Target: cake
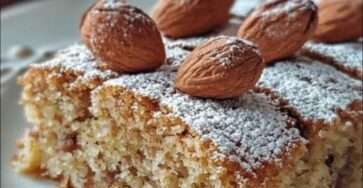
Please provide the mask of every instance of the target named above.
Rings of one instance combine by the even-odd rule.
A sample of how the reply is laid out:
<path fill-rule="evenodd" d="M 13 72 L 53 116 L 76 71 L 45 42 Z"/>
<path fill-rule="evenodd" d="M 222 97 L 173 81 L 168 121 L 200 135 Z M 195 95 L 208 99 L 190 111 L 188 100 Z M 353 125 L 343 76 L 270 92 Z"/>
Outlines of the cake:
<path fill-rule="evenodd" d="M 306 182 L 307 187 L 362 187 L 362 163 L 363 159 L 362 146 L 362 119 L 363 115 L 362 92 L 362 81 L 352 79 L 348 76 L 331 67 L 318 62 L 304 59 L 295 59 L 276 63 L 267 69 L 260 79 L 259 86 L 271 89 L 273 93 L 279 97 L 283 98 L 287 103 L 283 105 L 290 113 L 294 117 L 300 120 L 301 126 L 301 133 L 309 142 L 308 146 L 310 154 L 307 160 L 312 167 L 313 173 L 308 175 L 310 178 L 310 183 Z M 301 174 L 301 178 L 305 176 L 306 171 Z M 325 160 L 325 164 L 320 162 Z"/>
<path fill-rule="evenodd" d="M 117 160 L 111 158 L 125 155 L 130 159 L 149 156 L 151 161 L 168 161 L 172 164 L 179 164 L 163 174 L 176 173 L 176 177 L 165 175 L 163 184 L 155 185 L 167 187 L 189 187 L 193 184 L 177 185 L 167 184 L 178 179 L 180 169 L 189 170 L 196 166 L 205 170 L 209 173 L 220 170 L 220 174 L 215 174 L 214 181 L 190 179 L 197 186 L 208 186 L 197 182 L 209 182 L 220 187 L 235 187 L 238 181 L 242 186 L 259 187 L 304 187 L 319 187 L 323 185 L 329 187 L 342 176 L 350 179 L 346 183 L 360 183 L 362 157 L 361 142 L 362 117 L 360 81 L 355 80 L 329 66 L 305 60 L 278 63 L 266 69 L 260 82 L 261 87 L 241 98 L 229 101 L 218 101 L 195 99 L 177 92 L 172 85 L 175 69 L 188 52 L 180 48 L 172 47 L 168 49 L 169 63 L 154 73 L 120 76 L 110 71 L 103 71 L 96 68 L 94 58 L 83 45 L 75 45 L 61 52 L 55 59 L 40 65 L 33 65 L 20 81 L 24 87 L 23 100 L 29 121 L 36 125 L 27 132 L 20 145 L 21 150 L 15 163 L 18 170 L 28 173 L 36 172 L 54 178 L 60 178 L 76 187 L 81 187 L 88 183 L 95 181 L 97 186 L 106 187 L 111 186 L 102 181 L 106 178 L 117 186 L 129 185 L 152 186 L 155 182 L 138 179 L 125 172 L 124 176 L 132 179 L 116 182 L 108 175 L 122 175 L 117 164 L 123 162 L 130 168 L 140 165 L 140 161 Z M 238 165 L 226 166 L 207 161 L 205 165 L 192 160 L 195 155 L 206 159 L 222 159 L 226 156 L 238 161 Z M 112 134 L 130 141 L 137 137 L 134 143 L 113 143 Z M 189 156 L 180 156 L 184 160 L 162 154 L 186 153 L 190 151 Z M 140 153 L 130 154 L 134 144 L 145 149 Z M 121 127 L 131 125 L 130 130 L 117 130 Z M 237 148 L 242 146 L 240 153 L 233 153 Z M 172 148 L 161 147 L 180 143 Z M 136 168 L 136 172 L 142 172 L 146 169 Z M 213 146 L 204 139 L 216 142 Z M 236 126 L 240 126 L 241 132 L 236 132 Z M 105 159 L 99 159 L 100 155 L 107 155 Z M 186 168 L 182 161 L 190 162 Z M 240 176 L 230 175 L 240 171 Z M 153 157 L 150 152 L 160 153 Z M 201 173 L 191 177 L 202 177 Z M 171 140 L 164 140 L 167 135 Z M 335 112 L 335 108 L 343 110 Z M 163 142 L 159 146 L 155 142 Z M 317 75 L 323 77 L 317 80 Z M 233 169 L 239 166 L 243 169 Z"/>
<path fill-rule="evenodd" d="M 305 152 L 305 139 L 299 135 L 295 120 L 279 110 L 278 100 L 267 94 L 252 92 L 236 100 L 224 101 L 201 100 L 175 91 L 172 84 L 175 74 L 173 66 L 166 65 L 158 72 L 136 75 L 127 75 L 112 79 L 113 73 L 103 72 L 92 66 L 92 57 L 86 48 L 76 45 L 62 52 L 55 60 L 39 65 L 34 65 L 24 76 L 21 81 L 24 86 L 23 101 L 29 120 L 36 126 L 30 130 L 23 141 L 26 152 L 22 152 L 17 158 L 18 169 L 24 172 L 43 171 L 51 178 L 67 177 L 74 187 L 86 187 L 86 183 L 93 183 L 97 187 L 113 187 L 103 180 L 106 176 L 115 187 L 129 186 L 138 187 L 148 186 L 175 187 L 203 187 L 207 186 L 234 187 L 245 182 L 251 187 L 275 184 L 279 187 L 284 184 L 288 184 L 290 180 L 286 179 L 291 167 L 296 165 Z M 171 64 L 178 63 L 175 49 L 170 49 L 171 55 L 175 58 Z M 119 183 L 113 178 L 120 177 Z M 126 125 L 131 125 L 126 129 L 122 129 Z M 66 74 L 72 75 L 67 79 Z M 223 118 L 226 123 L 221 124 Z M 157 180 L 147 179 L 151 177 Z"/>
<path fill-rule="evenodd" d="M 27 128 L 24 136 L 18 143 L 18 150 L 13 162 L 15 169 L 20 173 L 39 176 L 59 181 L 61 187 L 87 188 L 92 187 L 148 187 L 176 187 L 265 188 L 319 188 L 342 187 L 356 188 L 362 186 L 362 169 L 363 153 L 362 149 L 363 105 L 362 80 L 349 72 L 359 72 L 359 67 L 350 66 L 348 71 L 333 63 L 302 52 L 296 57 L 272 63 L 266 67 L 256 87 L 239 97 L 222 100 L 197 98 L 175 89 L 175 80 L 178 69 L 192 50 L 211 37 L 236 33 L 241 22 L 250 9 L 246 9 L 243 14 L 234 14 L 229 23 L 208 34 L 182 39 L 164 39 L 167 59 L 165 64 L 154 71 L 134 74 L 120 73 L 98 66 L 102 64 L 84 44 L 76 44 L 58 52 L 53 59 L 43 63 L 31 65 L 25 74 L 18 80 L 23 89 L 21 100 L 27 119 L 34 126 Z M 343 47 L 336 51 L 343 54 L 351 53 L 349 48 Z M 330 56 L 328 52 L 319 50 L 319 54 Z M 328 47 L 335 47 L 330 44 L 321 44 Z M 242 7 L 234 7 L 234 12 Z M 351 61 L 343 65 L 349 66 Z"/>
<path fill-rule="evenodd" d="M 354 41 L 335 44 L 329 44 L 318 42 L 310 42 L 305 45 L 301 53 L 308 57 L 321 60 L 321 62 L 329 64 L 337 68 L 358 79 L 363 80 L 363 68 L 362 64 L 363 60 L 363 56 L 362 52 L 363 48 L 363 43 L 360 39 L 360 41 Z"/>

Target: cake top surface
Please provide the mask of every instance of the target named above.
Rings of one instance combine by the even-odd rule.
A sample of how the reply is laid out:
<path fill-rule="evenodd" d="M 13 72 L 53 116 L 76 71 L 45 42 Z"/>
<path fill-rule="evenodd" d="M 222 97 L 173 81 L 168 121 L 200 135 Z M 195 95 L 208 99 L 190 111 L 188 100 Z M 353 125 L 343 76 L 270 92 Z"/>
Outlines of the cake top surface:
<path fill-rule="evenodd" d="M 318 43 L 309 42 L 303 47 L 307 50 L 321 55 L 328 58 L 334 62 L 332 63 L 336 63 L 342 66 L 349 68 L 353 70 L 358 70 L 362 72 L 363 72 L 363 68 L 362 64 L 363 60 L 363 42 L 349 42 L 336 44 L 332 44 Z"/>
<path fill-rule="evenodd" d="M 280 62 L 271 67 L 266 68 L 259 82 L 259 86 L 270 88 L 283 98 L 287 100 L 290 106 L 294 108 L 302 117 L 305 120 L 311 120 L 316 121 L 321 120 L 327 123 L 331 123 L 337 116 L 337 109 L 345 109 L 355 100 L 362 100 L 362 82 L 355 80 L 331 67 L 327 65 L 315 62 L 308 62 L 304 60 L 290 60 L 286 61 Z"/>
<path fill-rule="evenodd" d="M 194 130 L 204 138 L 213 140 L 221 152 L 235 161 L 239 162 L 245 170 L 252 171 L 259 168 L 265 162 L 280 162 L 282 156 L 297 144 L 305 141 L 300 135 L 298 130 L 289 126 L 290 118 L 279 110 L 277 101 L 273 101 L 270 97 L 262 93 L 249 92 L 239 98 L 227 100 L 216 100 L 196 98 L 182 93 L 176 90 L 174 85 L 175 81 L 176 71 L 190 51 L 186 50 L 194 48 L 212 36 L 229 33 L 237 32 L 241 20 L 230 20 L 226 27 L 208 35 L 177 40 L 165 39 L 166 45 L 167 62 L 156 72 L 128 75 L 122 75 L 117 78 L 106 81 L 103 87 L 112 86 L 120 86 L 132 90 L 138 94 L 158 100 L 161 104 L 170 108 L 176 116 L 180 117 Z M 332 121 L 336 118 L 336 109 L 341 108 L 346 108 L 353 100 L 362 98 L 361 82 L 349 77 L 329 66 L 318 63 L 309 63 L 302 60 L 292 60 L 275 64 L 274 66 L 266 68 L 259 84 L 264 87 L 272 89 L 288 102 L 305 119 Z M 79 79 L 86 80 L 96 78 L 108 79 L 119 75 L 109 70 L 103 70 L 98 67 L 97 61 L 85 46 L 76 44 L 62 51 L 52 60 L 42 64 L 31 66 L 41 68 L 60 68 L 64 71 L 76 71 L 82 73 Z M 345 47 L 345 43 L 340 48 L 325 45 L 319 48 L 326 49 L 322 53 L 329 54 L 351 66 L 358 66 L 356 59 L 362 61 L 362 56 L 355 53 L 355 48 L 351 50 L 356 55 L 346 55 L 351 53 L 341 52 Z M 247 10 L 245 4 L 246 0 L 238 0 L 234 6 L 232 13 L 238 16 L 237 12 L 243 17 L 258 4 L 259 0 L 251 1 L 251 8 Z M 106 0 L 106 6 L 120 6 L 116 0 Z M 238 8 L 243 7 L 244 11 Z"/>
<path fill-rule="evenodd" d="M 280 112 L 274 101 L 264 94 L 250 92 L 240 98 L 227 100 L 213 100 L 196 98 L 182 93 L 176 90 L 174 86 L 176 72 L 166 70 L 151 73 L 132 75 L 124 75 L 106 82 L 103 87 L 112 86 L 121 86 L 133 91 L 138 94 L 144 96 L 160 101 L 161 104 L 170 108 L 176 116 L 180 117 L 195 131 L 204 138 L 214 141 L 222 153 L 226 154 L 231 159 L 240 163 L 244 169 L 251 172 L 261 166 L 263 162 L 275 162 L 280 160 L 281 155 L 284 155 L 298 143 L 304 142 L 296 128 L 288 128 L 290 119 L 286 115 Z"/>
<path fill-rule="evenodd" d="M 171 47 L 180 47 L 186 49 L 193 49 L 197 47 L 199 45 L 205 42 L 209 39 L 210 36 L 209 35 L 206 35 L 202 36 L 191 37 L 180 39 L 175 39 L 177 40 L 166 38 L 164 37 L 163 39 L 164 43 L 169 43 L 167 44 Z"/>
<path fill-rule="evenodd" d="M 281 155 L 299 142 L 304 142 L 296 128 L 289 128 L 289 118 L 279 111 L 277 102 L 271 100 L 266 94 L 251 92 L 236 99 L 222 100 L 199 99 L 179 92 L 175 89 L 174 85 L 176 70 L 190 52 L 181 48 L 167 45 L 166 49 L 168 61 L 157 72 L 132 75 L 123 75 L 118 78 L 107 81 L 104 86 L 115 85 L 125 87 L 141 95 L 156 99 L 171 109 L 176 115 L 180 117 L 204 138 L 208 138 L 214 141 L 221 151 L 234 160 L 239 162 L 246 170 L 252 171 L 267 161 L 279 161 Z M 361 89 L 361 82 L 353 79 L 327 65 L 314 62 L 310 63 L 303 60 L 291 60 L 291 61 L 278 63 L 266 69 L 259 84 L 275 91 L 285 99 L 304 117 L 308 119 L 323 119 L 329 122 L 336 117 L 336 109 L 344 108 L 354 100 L 362 98 Z M 59 67 L 65 71 L 69 70 L 83 72 L 82 79 L 95 77 L 108 78 L 117 75 L 111 71 L 97 68 L 97 62 L 88 49 L 78 44 L 59 52 L 56 58 L 41 65 L 32 65 L 38 67 Z"/>
<path fill-rule="evenodd" d="M 192 52 L 187 50 L 186 50 L 178 46 L 168 45 L 166 47 L 166 57 L 167 59 L 165 64 L 161 67 L 160 66 L 160 70 L 164 70 L 177 71 L 179 67 L 184 61 L 187 56 Z"/>
<path fill-rule="evenodd" d="M 233 5 L 231 10 L 231 14 L 238 17 L 246 17 L 250 12 L 254 10 L 255 7 L 259 5 L 262 1 L 263 0 L 236 0 L 234 5 Z"/>
<path fill-rule="evenodd" d="M 209 39 L 213 37 L 216 37 L 221 35 L 232 36 L 236 36 L 237 33 L 243 20 L 235 18 L 231 18 L 228 23 L 223 26 L 220 27 L 213 31 L 213 32 L 202 35 L 184 38 L 178 39 L 170 39 L 165 37 L 163 38 L 164 42 L 168 44 L 171 47 L 179 47 L 187 49 L 193 49 L 205 42 Z"/>
<path fill-rule="evenodd" d="M 40 64 L 32 64 L 31 67 L 42 68 L 61 68 L 61 71 L 65 72 L 68 71 L 74 71 L 83 75 L 78 78 L 85 81 L 87 81 L 96 78 L 106 79 L 117 75 L 116 73 L 110 70 L 102 70 L 98 68 L 98 64 L 91 52 L 83 45 L 79 44 L 75 44 L 65 49 L 60 51 L 59 51 L 53 59 L 44 63 Z"/>

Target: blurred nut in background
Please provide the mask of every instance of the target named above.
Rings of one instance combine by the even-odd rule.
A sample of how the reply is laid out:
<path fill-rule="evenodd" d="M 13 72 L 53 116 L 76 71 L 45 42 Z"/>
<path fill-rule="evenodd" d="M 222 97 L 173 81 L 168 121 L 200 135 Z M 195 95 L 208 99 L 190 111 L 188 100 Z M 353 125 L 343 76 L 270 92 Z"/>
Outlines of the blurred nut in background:
<path fill-rule="evenodd" d="M 356 39 L 359 37 L 363 36 L 363 0 L 318 0 L 319 14 L 319 22 L 317 30 L 314 37 L 316 40 L 326 42 L 341 42 Z"/>

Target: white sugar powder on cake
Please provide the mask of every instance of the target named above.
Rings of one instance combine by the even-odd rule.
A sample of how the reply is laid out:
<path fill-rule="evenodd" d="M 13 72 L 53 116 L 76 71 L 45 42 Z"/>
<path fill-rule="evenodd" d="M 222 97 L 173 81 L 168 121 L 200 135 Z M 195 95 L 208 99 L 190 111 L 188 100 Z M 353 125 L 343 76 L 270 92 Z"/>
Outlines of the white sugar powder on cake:
<path fill-rule="evenodd" d="M 119 86 L 124 87 L 133 91 L 139 95 L 146 96 L 158 100 L 161 104 L 170 108 L 176 116 L 181 117 L 195 131 L 205 139 L 210 139 L 216 144 L 220 151 L 231 159 L 240 163 L 246 171 L 251 171 L 260 167 L 263 162 L 279 162 L 279 157 L 299 143 L 303 142 L 298 130 L 294 128 L 288 128 L 288 117 L 280 112 L 270 98 L 263 94 L 259 94 L 251 92 L 236 99 L 217 101 L 219 100 L 208 100 L 196 98 L 182 93 L 176 90 L 174 86 L 176 72 L 161 71 L 146 74 L 126 75 L 120 77 L 106 82 L 104 87 L 111 86 Z"/>
<path fill-rule="evenodd" d="M 357 70 L 361 72 L 363 72 L 363 68 L 362 64 L 363 60 L 363 43 L 361 42 L 349 42 L 345 43 L 333 44 L 317 43 L 309 42 L 304 46 L 304 50 L 308 52 L 316 54 L 324 58 L 328 58 L 331 62 L 349 69 L 353 70 Z"/>
<path fill-rule="evenodd" d="M 263 0 L 236 0 L 234 5 L 233 6 L 231 10 L 231 14 L 238 17 L 246 17 L 250 12 L 254 10 L 254 8 L 260 4 Z"/>
<path fill-rule="evenodd" d="M 114 77 L 118 74 L 110 70 L 102 70 L 98 67 L 98 63 L 95 59 L 91 52 L 83 45 L 79 44 L 76 44 L 58 52 L 55 58 L 51 60 L 41 64 L 35 64 L 31 65 L 32 67 L 43 68 L 61 68 L 64 72 L 69 71 L 74 71 L 84 75 L 79 77 L 80 80 L 86 81 L 90 79 L 98 78 L 105 79 Z"/>
<path fill-rule="evenodd" d="M 353 79 L 332 67 L 327 65 L 315 62 L 310 63 L 302 60 L 292 60 L 290 61 L 283 61 L 278 63 L 271 67 L 266 68 L 259 82 L 259 86 L 270 88 L 280 96 L 288 101 L 290 106 L 296 110 L 301 115 L 303 119 L 316 121 L 323 120 L 329 123 L 337 118 L 337 110 L 340 108 L 345 109 L 355 100 L 362 100 L 362 82 Z"/>

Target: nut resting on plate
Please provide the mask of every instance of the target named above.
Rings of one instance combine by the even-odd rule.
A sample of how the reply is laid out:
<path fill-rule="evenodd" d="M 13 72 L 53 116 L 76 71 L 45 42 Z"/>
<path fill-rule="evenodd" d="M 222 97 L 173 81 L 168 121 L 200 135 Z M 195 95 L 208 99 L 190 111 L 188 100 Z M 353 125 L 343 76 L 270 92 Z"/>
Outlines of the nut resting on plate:
<path fill-rule="evenodd" d="M 160 33 L 152 19 L 139 9 L 116 0 L 111 1 L 105 0 L 100 0 L 95 3 L 84 15 L 81 22 L 81 39 L 92 52 L 104 65 L 106 67 L 118 72 L 126 72 L 131 73 L 149 71 L 156 69 L 164 63 L 165 59 L 165 52 Z"/>
<path fill-rule="evenodd" d="M 211 39 L 194 50 L 186 59 L 179 69 L 176 78 L 176 87 L 181 91 L 196 97 L 222 99 L 241 96 L 245 92 L 253 88 L 258 80 L 264 68 L 264 64 L 257 48 L 252 44 L 245 40 L 234 37 L 221 36 Z"/>
<path fill-rule="evenodd" d="M 315 40 L 326 42 L 339 42 L 356 39 L 363 36 L 363 0 L 321 0 L 318 2 L 319 12 L 319 23 L 316 31 L 314 37 Z"/>
<path fill-rule="evenodd" d="M 304 44 L 314 33 L 318 22 L 317 9 L 316 5 L 310 0 L 271 0 L 265 2 L 259 7 L 244 21 L 237 35 L 253 42 L 258 46 L 261 51 L 265 63 L 269 63 L 275 60 L 286 58 L 291 56 L 301 48 Z"/>
<path fill-rule="evenodd" d="M 160 30 L 167 36 L 173 38 L 178 38 L 183 37 L 194 36 L 198 34 L 202 34 L 210 31 L 223 24 L 227 23 L 230 16 L 229 11 L 235 0 L 160 0 L 154 9 L 153 14 L 153 18 L 157 24 Z"/>

